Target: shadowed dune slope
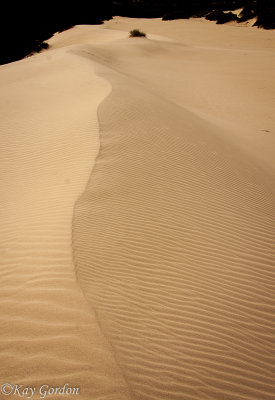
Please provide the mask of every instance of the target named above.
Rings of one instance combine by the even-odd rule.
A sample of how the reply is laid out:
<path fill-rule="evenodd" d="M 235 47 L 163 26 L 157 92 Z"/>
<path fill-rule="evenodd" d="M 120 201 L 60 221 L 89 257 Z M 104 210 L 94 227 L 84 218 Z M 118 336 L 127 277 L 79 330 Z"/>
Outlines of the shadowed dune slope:
<path fill-rule="evenodd" d="M 85 46 L 74 51 L 98 62 L 97 72 L 112 84 L 112 92 L 99 108 L 99 118 L 101 130 L 101 147 L 87 188 L 76 203 L 73 224 L 73 247 L 77 276 L 87 298 L 95 309 L 102 329 L 114 348 L 116 358 L 136 399 L 203 400 L 270 400 L 274 398 L 274 308 L 275 304 L 274 239 L 274 174 L 261 159 L 265 154 L 256 155 L 256 144 L 252 151 L 237 143 L 238 133 L 230 123 L 230 113 L 220 113 L 225 126 L 214 124 L 214 118 L 201 118 L 201 110 L 192 106 L 192 113 L 182 105 L 187 101 L 184 92 L 176 98 L 167 90 L 170 80 L 173 87 L 177 86 L 177 75 L 167 70 L 166 55 L 176 51 L 176 46 L 162 43 L 161 47 L 152 39 L 122 40 L 107 46 Z M 221 102 L 221 108 L 230 105 L 237 113 L 238 107 L 228 94 Z M 221 72 L 219 79 L 229 87 L 231 78 Z M 240 127 L 240 141 L 244 144 L 246 139 L 243 123 Z M 125 58 L 135 58 L 129 70 Z M 259 124 L 265 121 L 263 114 L 258 113 Z M 256 96 L 248 103 L 257 106 Z M 210 105 L 212 97 L 204 95 Z M 249 104 L 244 111 L 253 112 Z M 186 53 L 186 64 L 192 55 Z M 154 57 L 159 58 L 152 68 Z M 190 70 L 190 81 L 194 78 Z M 204 83 L 198 80 L 198 87 Z"/>

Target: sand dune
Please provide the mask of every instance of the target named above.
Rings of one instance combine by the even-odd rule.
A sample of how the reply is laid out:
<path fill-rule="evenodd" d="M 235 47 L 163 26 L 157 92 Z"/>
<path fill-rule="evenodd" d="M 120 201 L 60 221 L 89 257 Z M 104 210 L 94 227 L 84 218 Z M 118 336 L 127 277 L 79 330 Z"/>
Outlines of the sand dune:
<path fill-rule="evenodd" d="M 136 20 L 116 18 L 99 27 L 77 26 L 50 39 L 51 51 L 0 69 L 2 111 L 1 121 L 2 239 L 2 324 L 4 328 L 1 343 L 5 348 L 1 365 L 1 379 L 15 383 L 60 385 L 66 381 L 84 388 L 79 398 L 202 400 L 270 400 L 274 398 L 274 205 L 274 33 L 250 28 L 223 26 L 195 21 Z M 128 39 L 128 31 L 137 27 L 148 33 L 148 39 Z"/>
<path fill-rule="evenodd" d="M 249 64 L 255 56 L 254 52 L 248 56 L 249 61 L 244 65 L 244 54 L 238 50 L 200 49 L 188 43 L 160 41 L 151 36 L 148 40 L 123 38 L 114 43 L 81 50 L 84 56 L 99 61 L 98 73 L 112 83 L 112 92 L 99 109 L 101 128 L 101 149 L 87 188 L 76 205 L 73 231 L 75 262 L 80 282 L 87 297 L 96 308 L 103 331 L 110 339 L 115 349 L 116 357 L 137 399 L 271 399 L 274 395 L 274 359 L 271 354 L 274 336 L 274 197 L 273 174 L 269 172 L 266 163 L 271 164 L 274 149 L 259 155 L 259 143 L 268 150 L 271 140 L 256 135 L 257 128 L 266 122 L 274 127 L 268 90 L 264 92 L 268 100 L 263 105 L 257 96 L 251 97 L 250 80 L 257 73 Z M 215 79 L 209 79 L 209 72 L 223 56 L 229 66 L 216 67 Z M 241 102 L 248 99 L 244 110 L 234 100 Z M 235 94 L 225 91 L 235 83 Z M 240 73 L 239 66 L 248 71 L 247 77 Z M 247 123 L 251 136 L 247 137 Z M 263 89 L 270 84 L 264 81 Z M 201 72 L 207 70 L 208 78 Z M 140 27 L 146 30 L 146 22 Z M 246 94 L 241 85 L 246 85 Z"/>
<path fill-rule="evenodd" d="M 39 390 L 41 385 L 62 386 L 67 382 L 72 387 L 79 387 L 81 399 L 115 399 L 128 398 L 128 389 L 114 360 L 112 351 L 99 329 L 94 312 L 88 305 L 79 286 L 76 282 L 71 247 L 71 228 L 74 203 L 84 189 L 99 148 L 97 112 L 98 103 L 110 92 L 110 85 L 94 74 L 92 64 L 61 49 L 48 55 L 47 53 L 0 68 L 1 102 L 1 166 L 0 170 L 1 192 L 1 363 L 0 371 L 1 384 L 7 383 L 35 387 Z M 39 392 L 34 398 L 40 398 Z"/>

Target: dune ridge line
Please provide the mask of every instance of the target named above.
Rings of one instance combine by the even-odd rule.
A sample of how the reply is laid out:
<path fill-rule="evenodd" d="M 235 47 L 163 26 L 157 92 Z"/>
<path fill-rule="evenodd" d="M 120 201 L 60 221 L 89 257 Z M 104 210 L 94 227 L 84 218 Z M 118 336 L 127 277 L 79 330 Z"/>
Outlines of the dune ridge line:
<path fill-rule="evenodd" d="M 192 113 L 182 105 L 187 99 L 185 93 L 169 91 L 166 78 L 166 56 L 182 59 L 177 46 L 152 39 L 132 41 L 119 37 L 116 42 L 85 46 L 75 51 L 97 62 L 97 72 L 111 83 L 113 90 L 99 107 L 99 117 L 101 128 L 101 150 L 98 156 L 86 190 L 76 203 L 73 225 L 73 243 L 78 277 L 87 298 L 96 310 L 103 331 L 112 343 L 117 360 L 136 399 L 157 399 L 272 399 L 274 392 L 274 342 L 274 200 L 273 173 L 256 154 L 256 147 L 247 149 L 234 137 L 236 127 L 226 122 L 231 112 L 223 110 L 223 128 L 210 117 L 201 118 L 200 103 Z M 239 136 L 247 145 L 251 139 L 246 137 L 245 119 L 241 120 Z M 193 58 L 193 49 L 182 49 L 187 61 Z M 134 25 L 126 19 L 117 19 L 122 24 Z M 144 22 L 140 27 L 146 32 L 146 26 L 155 27 Z M 173 88 L 180 77 L 176 74 Z M 107 22 L 115 30 L 114 22 Z M 222 106 L 227 107 L 226 99 Z"/>
<path fill-rule="evenodd" d="M 74 203 L 84 189 L 98 151 L 99 139 L 97 112 L 98 105 L 111 89 L 107 82 L 95 75 L 92 63 L 70 53 L 64 48 L 49 52 L 0 68 L 1 104 L 1 120 L 0 124 L 1 144 L 0 178 L 1 182 L 1 333 L 0 342 L 2 347 L 0 372 L 1 384 L 21 385 L 36 388 L 35 398 L 40 398 L 39 388 L 44 385 L 51 387 L 62 387 L 66 382 L 71 387 L 79 389 L 79 399 L 131 399 L 127 385 L 116 364 L 112 350 L 99 328 L 93 309 L 87 302 L 76 280 L 72 257 L 71 236 Z"/>

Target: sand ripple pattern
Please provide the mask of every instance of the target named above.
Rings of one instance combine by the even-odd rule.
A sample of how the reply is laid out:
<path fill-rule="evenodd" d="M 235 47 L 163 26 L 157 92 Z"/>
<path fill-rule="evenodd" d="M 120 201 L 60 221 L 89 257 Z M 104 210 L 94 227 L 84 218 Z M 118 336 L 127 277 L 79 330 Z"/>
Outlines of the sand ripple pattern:
<path fill-rule="evenodd" d="M 103 66 L 100 73 L 112 83 L 113 91 L 99 110 L 101 129 L 101 148 L 88 187 L 76 204 L 73 227 L 74 257 L 79 280 L 87 297 L 95 308 L 102 329 L 114 348 L 117 360 L 136 399 L 147 400 L 274 400 L 274 360 L 275 299 L 274 242 L 274 193 L 271 176 L 242 150 L 227 141 L 216 127 L 167 100 L 155 95 L 139 82 Z"/>
<path fill-rule="evenodd" d="M 0 207 L 1 232 L 0 247 L 0 325 L 0 385 L 7 383 L 37 388 L 34 399 L 41 398 L 39 391 L 40 386 L 61 387 L 66 383 L 75 388 L 79 388 L 79 400 L 99 399 L 114 400 L 129 399 L 127 386 L 118 369 L 112 353 L 99 328 L 93 311 L 88 305 L 76 280 L 71 249 L 71 227 L 74 202 L 85 187 L 98 149 L 98 133 L 97 106 L 109 91 L 109 85 L 94 74 L 92 63 L 61 50 L 53 53 L 43 54 L 0 68 L 0 150 L 1 154 L 0 165 L 1 198 Z M 55 400 L 61 396 L 50 395 L 46 397 Z"/>

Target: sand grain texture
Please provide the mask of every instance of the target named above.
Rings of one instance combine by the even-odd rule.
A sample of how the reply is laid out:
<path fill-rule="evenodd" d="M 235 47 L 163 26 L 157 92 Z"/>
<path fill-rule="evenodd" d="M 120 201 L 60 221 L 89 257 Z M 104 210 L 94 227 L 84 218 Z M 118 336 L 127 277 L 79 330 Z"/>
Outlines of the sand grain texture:
<path fill-rule="evenodd" d="M 109 84 L 95 75 L 92 63 L 61 49 L 50 54 L 46 53 L 0 68 L 1 101 L 1 159 L 0 163 L 1 199 L 1 363 L 0 371 L 1 384 L 7 383 L 35 387 L 37 391 L 34 398 L 40 398 L 39 386 L 61 387 L 66 383 L 80 389 L 80 399 L 130 399 L 126 384 L 115 362 L 112 350 L 100 331 L 94 311 L 88 305 L 76 280 L 72 259 L 71 236 L 74 203 L 84 189 L 99 148 L 97 107 L 110 90 Z M 46 396 L 53 399 L 61 396 Z"/>
<path fill-rule="evenodd" d="M 185 41 L 184 27 L 180 35 L 179 21 L 176 41 L 167 41 L 158 36 L 162 28 L 160 21 L 149 23 L 124 19 L 118 19 L 107 23 L 111 28 L 138 27 L 151 34 L 148 39 L 119 39 L 114 43 L 82 48 L 79 53 L 98 62 L 98 73 L 112 83 L 112 92 L 99 108 L 99 119 L 101 126 L 101 148 L 87 188 L 76 204 L 73 232 L 76 270 L 85 294 L 95 308 L 103 331 L 109 338 L 115 350 L 117 361 L 137 399 L 213 400 L 274 399 L 274 148 L 270 148 L 275 138 L 259 136 L 258 128 L 267 123 L 274 134 L 274 119 L 272 115 L 274 80 L 266 61 L 259 61 L 258 46 L 251 50 L 255 30 L 243 31 L 248 43 L 234 49 L 234 27 L 223 27 L 223 38 L 232 39 L 231 49 L 213 43 L 213 49 Z M 270 49 L 261 49 L 274 67 L 274 56 Z M 259 83 L 256 78 L 260 73 L 266 78 Z M 205 37 L 212 34 L 212 24 L 209 32 L 205 27 Z M 261 88 L 263 98 L 256 96 Z M 245 60 L 247 49 L 251 51 Z"/>
<path fill-rule="evenodd" d="M 83 389 L 80 399 L 197 400 L 274 400 L 274 305 L 274 214 L 274 94 L 275 78 L 274 33 L 247 27 L 222 26 L 200 21 L 169 21 L 116 18 L 99 27 L 77 26 L 52 38 L 47 53 L 0 68 L 1 102 L 1 226 L 2 230 L 1 285 L 1 380 L 32 385 L 70 383 Z M 128 31 L 137 27 L 149 34 L 147 39 L 128 39 Z"/>

